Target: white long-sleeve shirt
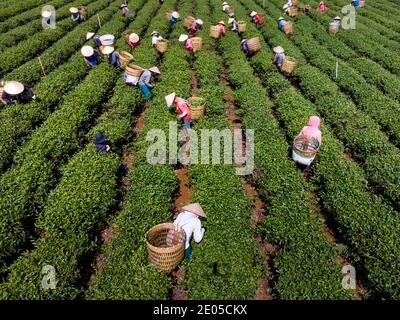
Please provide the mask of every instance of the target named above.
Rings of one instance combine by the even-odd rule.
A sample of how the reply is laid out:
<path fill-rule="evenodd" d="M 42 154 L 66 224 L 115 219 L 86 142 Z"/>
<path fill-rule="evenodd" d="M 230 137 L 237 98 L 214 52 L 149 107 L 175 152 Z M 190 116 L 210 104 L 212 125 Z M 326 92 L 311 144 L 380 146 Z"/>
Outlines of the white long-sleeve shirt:
<path fill-rule="evenodd" d="M 205 229 L 201 227 L 201 222 L 198 216 L 192 213 L 185 211 L 178 215 L 174 222 L 175 225 L 179 226 L 184 230 L 186 234 L 186 238 L 185 249 L 187 249 L 190 245 L 190 241 L 193 234 L 193 236 L 195 241 L 198 243 L 202 240 L 204 235 Z"/>

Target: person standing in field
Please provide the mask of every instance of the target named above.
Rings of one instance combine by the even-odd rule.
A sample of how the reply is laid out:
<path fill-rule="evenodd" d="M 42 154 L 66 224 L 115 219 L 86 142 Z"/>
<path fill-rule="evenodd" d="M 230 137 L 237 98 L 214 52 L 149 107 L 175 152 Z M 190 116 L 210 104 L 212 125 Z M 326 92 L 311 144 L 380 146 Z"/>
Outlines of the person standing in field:
<path fill-rule="evenodd" d="M 201 27 L 203 25 L 203 21 L 200 19 L 196 19 L 191 25 L 189 29 L 189 33 L 190 33 L 192 37 L 195 37 L 196 33 Z"/>
<path fill-rule="evenodd" d="M 92 32 L 87 32 L 86 36 L 86 40 L 92 39 L 93 40 L 93 44 L 94 48 L 99 48 L 101 45 L 100 37 L 94 33 Z"/>
<path fill-rule="evenodd" d="M 273 61 L 273 63 L 277 66 L 279 70 L 281 70 L 283 62 L 285 58 L 284 49 L 280 46 L 276 47 L 274 47 L 273 50 L 275 54 Z"/>
<path fill-rule="evenodd" d="M 175 11 L 173 11 L 169 19 L 170 29 L 172 31 L 174 30 L 174 26 L 176 22 L 177 22 L 180 17 L 179 13 Z"/>
<path fill-rule="evenodd" d="M 177 229 L 182 228 L 186 234 L 186 238 L 184 256 L 185 260 L 189 259 L 192 250 L 190 244 L 192 236 L 197 243 L 201 242 L 204 236 L 206 230 L 201 224 L 200 218 L 206 218 L 206 215 L 199 203 L 194 203 L 182 207 L 180 212 L 176 218 L 174 222 Z M 174 234 L 172 232 L 167 235 L 167 244 L 172 244 L 172 238 Z"/>
<path fill-rule="evenodd" d="M 315 158 L 317 151 L 318 151 L 322 141 L 322 134 L 319 129 L 320 125 L 320 118 L 317 116 L 311 116 L 308 121 L 307 125 L 303 127 L 301 131 L 297 136 L 294 141 L 292 155 L 293 160 L 298 163 L 305 166 L 308 169 Z"/>
<path fill-rule="evenodd" d="M 250 52 L 247 45 L 247 39 L 243 39 L 241 42 L 242 50 L 247 57 L 251 56 L 250 55 Z"/>
<path fill-rule="evenodd" d="M 123 15 L 123 16 L 128 17 L 129 13 L 129 9 L 127 5 L 126 4 L 122 4 L 120 7 L 121 11 Z"/>
<path fill-rule="evenodd" d="M 278 26 L 279 30 L 281 30 L 282 32 L 283 27 L 286 23 L 287 22 L 283 17 L 279 17 L 278 22 Z"/>
<path fill-rule="evenodd" d="M 0 87 L 0 100 L 3 104 L 8 105 L 19 102 L 24 103 L 31 101 L 33 99 L 37 99 L 33 92 L 31 88 L 26 88 L 22 83 L 15 81 L 8 81 L 1 84 Z"/>
<path fill-rule="evenodd" d="M 254 11 L 253 10 L 250 14 L 250 16 L 252 19 L 252 20 L 255 24 L 257 29 L 259 29 L 261 25 L 262 18 L 260 14 Z"/>
<path fill-rule="evenodd" d="M 323 12 L 325 12 L 326 8 L 324 1 L 320 1 L 319 5 L 317 6 L 316 10 L 322 13 Z"/>
<path fill-rule="evenodd" d="M 84 62 L 90 67 L 92 67 L 98 64 L 99 62 L 99 58 L 101 58 L 101 56 L 99 52 L 97 50 L 93 49 L 93 47 L 86 45 L 81 48 L 81 54 L 82 54 L 84 58 Z"/>
<path fill-rule="evenodd" d="M 150 89 L 154 87 L 152 86 L 150 82 L 153 75 L 156 76 L 160 75 L 160 71 L 158 67 L 154 66 L 154 67 L 147 69 L 143 70 L 139 78 L 138 83 L 139 88 L 146 100 L 149 100 L 151 97 L 151 93 Z"/>
<path fill-rule="evenodd" d="M 79 8 L 73 7 L 72 6 L 69 10 L 71 14 L 71 19 L 74 21 L 78 21 L 76 22 L 81 23 L 83 20 L 83 18 L 80 13 L 78 9 Z"/>
<path fill-rule="evenodd" d="M 179 119 L 183 119 L 183 125 L 184 129 L 190 129 L 190 124 L 191 112 L 186 100 L 180 97 L 177 97 L 175 92 L 174 92 L 166 96 L 165 97 L 166 103 L 168 107 L 171 107 L 173 103 L 174 104 L 176 108 L 178 115 Z"/>
<path fill-rule="evenodd" d="M 154 31 L 151 33 L 152 41 L 152 47 L 156 47 L 158 41 L 164 38 L 161 37 L 161 36 L 160 32 L 156 31 Z"/>
<path fill-rule="evenodd" d="M 228 22 L 231 26 L 231 31 L 238 32 L 239 32 L 238 25 L 238 24 L 234 18 L 230 18 L 229 17 Z"/>
<path fill-rule="evenodd" d="M 224 36 L 225 36 L 225 24 L 221 19 L 219 22 L 218 20 L 217 27 L 219 28 L 220 32 L 221 35 Z"/>

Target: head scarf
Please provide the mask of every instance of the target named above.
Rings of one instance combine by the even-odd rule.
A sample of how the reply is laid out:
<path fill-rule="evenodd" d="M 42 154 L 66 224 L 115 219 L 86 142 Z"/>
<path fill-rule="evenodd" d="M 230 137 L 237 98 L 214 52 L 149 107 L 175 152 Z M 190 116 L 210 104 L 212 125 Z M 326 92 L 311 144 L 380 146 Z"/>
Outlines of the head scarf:
<path fill-rule="evenodd" d="M 320 129 L 319 131 L 320 122 L 320 118 L 317 116 L 311 116 L 308 121 L 306 127 L 305 125 L 298 136 L 310 136 L 314 137 L 321 145 L 322 135 Z"/>

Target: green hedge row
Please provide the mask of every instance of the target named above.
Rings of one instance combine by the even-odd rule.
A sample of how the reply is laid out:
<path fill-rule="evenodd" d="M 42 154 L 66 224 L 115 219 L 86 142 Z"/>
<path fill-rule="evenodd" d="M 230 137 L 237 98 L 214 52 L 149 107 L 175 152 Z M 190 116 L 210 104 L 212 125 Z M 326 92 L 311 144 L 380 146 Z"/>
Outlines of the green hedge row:
<path fill-rule="evenodd" d="M 19 2 L 15 2 L 12 4 L 8 6 L 1 8 L 0 9 L 0 22 L 3 21 L 7 20 L 8 18 L 13 16 L 25 10 L 29 10 L 31 8 L 41 5 L 47 1 L 39 0 L 25 0 L 23 3 Z"/>
<path fill-rule="evenodd" d="M 38 56 L 42 52 L 66 34 L 75 28 L 78 24 L 69 17 L 57 22 L 57 28 L 53 29 L 46 29 L 32 35 L 26 40 L 19 43 L 15 46 L 7 48 L 4 52 L 0 53 L 0 59 L 2 63 L 0 66 L 0 77 L 3 77 L 7 73 L 29 60 Z M 89 13 L 93 13 L 105 8 L 113 1 L 111 0 L 106 1 L 104 0 L 100 0 L 91 4 L 90 5 L 91 0 L 81 0 L 80 3 L 89 4 L 87 7 Z"/>
<path fill-rule="evenodd" d="M 173 195 L 178 187 L 173 167 L 164 164 L 154 165 L 147 163 L 146 156 L 146 150 L 150 144 L 145 137 L 151 129 L 161 129 L 167 132 L 168 128 L 168 122 L 173 118 L 165 106 L 164 96 L 172 91 L 176 91 L 178 95 L 187 93 L 190 80 L 190 74 L 178 67 L 187 62 L 182 58 L 181 43 L 174 43 L 163 56 L 163 63 L 161 67 L 161 78 L 152 91 L 153 97 L 144 113 L 144 128 L 139 134 L 135 142 L 135 161 L 133 169 L 129 172 L 127 182 L 130 187 L 122 204 L 123 208 L 112 221 L 114 235 L 110 242 L 104 246 L 103 251 L 107 257 L 101 268 L 92 276 L 86 298 L 91 299 L 167 299 L 172 283 L 168 276 L 154 268 L 149 264 L 144 236 L 147 230 L 154 225 L 171 220 L 171 211 L 173 204 Z M 177 0 L 166 0 L 159 11 L 153 18 L 146 34 L 149 36 L 153 30 L 160 31 L 163 37 L 167 37 L 169 28 L 165 20 L 165 13 L 176 7 Z M 147 39 L 134 50 L 135 63 L 146 67 L 156 63 L 157 55 L 154 49 L 149 49 L 151 40 Z M 147 10 L 152 13 L 159 3 L 155 0 L 147 4 Z M 183 30 L 179 23 L 171 36 L 177 37 Z M 182 15 L 184 11 L 180 4 L 179 10 Z M 139 26 L 132 25 L 132 29 L 137 30 Z M 138 17 L 147 16 L 143 14 Z"/>
<path fill-rule="evenodd" d="M 68 57 L 80 49 L 82 45 L 86 42 L 86 32 L 90 30 L 95 33 L 99 28 L 97 17 L 96 15 L 92 16 L 86 21 L 80 24 L 45 51 L 40 55 L 45 71 L 48 73 L 57 68 L 61 64 L 65 62 Z M 32 86 L 36 83 L 39 82 L 43 75 L 37 58 L 35 57 L 14 70 L 5 76 L 5 80 L 17 80 L 28 86 Z M 98 13 L 102 22 L 109 21 L 119 7 L 119 2 L 115 1 L 110 4 L 111 0 L 103 0 L 96 2 L 96 10 L 92 7 L 94 13 L 102 8 L 106 8 Z"/>
<path fill-rule="evenodd" d="M 67 92 L 76 86 L 89 70 L 84 63 L 80 51 L 75 54 L 64 64 L 43 78 L 33 89 L 38 99 L 28 104 L 17 104 L 7 107 L 0 113 L 0 117 L 2 125 L 0 129 L 0 173 L 11 164 L 13 153 L 17 148 L 29 135 L 33 129 L 35 127 L 48 117 L 53 108 L 62 98 Z M 103 27 L 98 31 L 101 33 L 105 30 L 110 30 L 114 33 L 119 34 L 124 28 L 127 22 L 120 12 L 116 12 L 110 22 L 103 21 Z M 137 10 L 144 2 L 144 0 L 135 3 L 131 10 Z M 89 40 L 89 45 L 93 40 Z"/>
<path fill-rule="evenodd" d="M 255 172 L 252 178 L 262 196 L 265 200 L 267 212 L 259 227 L 259 232 L 265 237 L 267 241 L 278 246 L 277 250 L 272 256 L 273 287 L 277 297 L 284 299 L 327 299 L 350 298 L 351 294 L 343 290 L 340 285 L 341 278 L 339 266 L 335 261 L 337 250 L 328 240 L 324 233 L 322 224 L 315 215 L 311 207 L 315 203 L 309 194 L 309 190 L 302 177 L 296 170 L 295 164 L 288 157 L 288 147 L 277 121 L 272 116 L 272 105 L 269 101 L 265 89 L 256 83 L 253 71 L 240 51 L 240 40 L 232 36 L 221 41 L 224 51 L 224 59 L 228 64 L 229 80 L 236 82 L 235 98 L 243 123 L 246 128 L 255 130 Z M 234 1 L 233 5 L 238 16 L 243 17 L 248 12 L 238 2 Z M 244 36 L 248 38 L 257 34 L 253 25 L 248 25 L 248 30 Z M 266 61 L 270 60 L 270 55 L 264 55 L 265 49 L 256 54 Z M 242 83 L 237 82 L 242 77 Z M 316 281 L 319 285 L 315 286 Z"/>
<path fill-rule="evenodd" d="M 207 213 L 207 219 L 202 222 L 207 228 L 203 241 L 198 245 L 193 245 L 193 253 L 187 265 L 185 284 L 189 298 L 194 299 L 253 299 L 257 288 L 257 282 L 262 276 L 262 264 L 250 225 L 251 221 L 251 210 L 248 199 L 244 193 L 240 177 L 236 174 L 234 166 L 221 163 L 216 165 L 194 164 L 189 164 L 189 182 L 193 189 L 192 202 L 199 202 Z M 225 116 L 224 87 L 220 82 L 219 76 L 222 68 L 222 60 L 214 48 L 217 42 L 211 41 L 209 45 L 195 55 L 194 69 L 200 90 L 195 94 L 206 99 L 207 103 L 205 117 L 194 123 L 193 128 L 198 133 L 204 129 L 215 129 L 219 130 L 230 129 Z M 209 41 L 209 27 L 215 23 L 215 19 L 211 20 L 210 8 L 207 1 L 197 1 L 196 15 L 204 20 L 204 27 L 198 34 Z"/>
<path fill-rule="evenodd" d="M 24 40 L 29 37 L 42 30 L 42 20 L 40 14 L 41 10 L 36 10 L 38 17 L 33 21 L 27 23 L 26 21 L 22 22 L 25 24 L 20 23 L 17 27 L 3 34 L 0 40 L 0 52 L 15 45 L 18 42 Z M 82 2 L 73 3 L 71 0 L 69 4 L 65 5 L 65 1 L 60 0 L 56 1 L 53 1 L 51 5 L 55 6 L 56 12 L 56 22 L 66 17 L 70 17 L 70 13 L 68 9 L 73 5 L 78 5 Z"/>

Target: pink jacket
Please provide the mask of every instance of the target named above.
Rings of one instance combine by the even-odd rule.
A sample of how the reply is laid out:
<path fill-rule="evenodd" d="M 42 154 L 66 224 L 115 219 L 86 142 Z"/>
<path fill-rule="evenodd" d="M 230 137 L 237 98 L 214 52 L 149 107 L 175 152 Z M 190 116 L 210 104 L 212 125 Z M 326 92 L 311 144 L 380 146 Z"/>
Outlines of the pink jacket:
<path fill-rule="evenodd" d="M 218 29 L 219 28 L 222 35 L 225 35 L 225 29 L 224 25 L 220 24 L 217 24 Z"/>
<path fill-rule="evenodd" d="M 319 129 L 320 123 L 320 119 L 316 116 L 311 116 L 306 126 L 304 126 L 299 134 L 296 138 L 296 139 L 301 136 L 310 136 L 316 139 L 319 143 L 319 145 L 321 145 L 322 139 L 322 134 L 320 130 Z"/>
<path fill-rule="evenodd" d="M 193 50 L 193 48 L 192 41 L 189 39 L 188 38 L 185 42 L 184 46 L 186 50 L 190 51 L 191 53 Z"/>
<path fill-rule="evenodd" d="M 178 97 L 177 96 L 174 100 L 174 103 L 176 107 L 177 112 L 180 116 L 185 110 L 187 113 L 183 118 L 184 120 L 189 119 L 190 119 L 191 114 L 190 109 L 185 99 Z"/>
<path fill-rule="evenodd" d="M 322 0 L 317 8 L 317 11 L 322 12 L 324 12 L 326 9 L 325 5 L 323 1 Z"/>

